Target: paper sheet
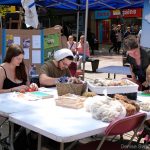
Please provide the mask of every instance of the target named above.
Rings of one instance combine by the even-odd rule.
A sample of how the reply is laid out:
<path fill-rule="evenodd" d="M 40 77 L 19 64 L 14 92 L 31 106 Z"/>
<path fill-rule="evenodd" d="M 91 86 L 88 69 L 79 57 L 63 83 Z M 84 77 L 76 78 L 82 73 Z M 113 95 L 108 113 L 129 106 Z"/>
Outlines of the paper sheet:
<path fill-rule="evenodd" d="M 29 59 L 29 48 L 25 48 L 23 49 L 24 51 L 24 59 Z"/>
<path fill-rule="evenodd" d="M 16 44 L 20 45 L 20 37 L 14 37 L 14 44 Z"/>
<path fill-rule="evenodd" d="M 41 50 L 32 50 L 32 63 L 35 64 L 37 63 L 41 63 Z"/>
<path fill-rule="evenodd" d="M 41 36 L 39 35 L 33 35 L 32 38 L 32 48 L 41 48 Z"/>

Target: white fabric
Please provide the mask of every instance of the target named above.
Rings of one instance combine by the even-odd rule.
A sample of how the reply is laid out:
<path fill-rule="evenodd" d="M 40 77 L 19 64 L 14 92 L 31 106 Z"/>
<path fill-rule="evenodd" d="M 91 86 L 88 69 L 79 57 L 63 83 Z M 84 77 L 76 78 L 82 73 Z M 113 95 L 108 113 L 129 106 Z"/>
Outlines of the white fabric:
<path fill-rule="evenodd" d="M 34 0 L 21 0 L 22 5 L 25 11 L 25 23 L 27 27 L 33 26 L 31 27 L 37 28 L 39 23 L 38 18 L 38 17 L 35 5 L 34 2 L 35 4 Z"/>
<path fill-rule="evenodd" d="M 96 96 L 88 98 L 85 102 L 85 106 L 86 110 L 92 113 L 92 117 L 98 120 L 100 120 L 106 122 L 110 122 L 120 118 L 122 118 L 126 116 L 126 112 L 125 108 L 119 101 L 111 99 L 112 98 L 107 97 L 107 98 L 104 96 Z"/>
<path fill-rule="evenodd" d="M 72 56 L 73 58 L 73 54 L 72 51 L 66 48 L 58 50 L 54 53 L 54 59 L 57 61 L 59 61 L 69 56 Z"/>

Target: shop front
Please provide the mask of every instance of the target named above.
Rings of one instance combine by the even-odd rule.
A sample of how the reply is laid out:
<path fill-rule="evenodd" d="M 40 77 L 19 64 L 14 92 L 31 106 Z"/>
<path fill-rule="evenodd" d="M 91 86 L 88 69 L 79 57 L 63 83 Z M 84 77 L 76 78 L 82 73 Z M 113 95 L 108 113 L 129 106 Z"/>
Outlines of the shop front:
<path fill-rule="evenodd" d="M 95 11 L 96 28 L 96 34 L 101 44 L 102 43 L 109 43 L 110 41 L 110 34 L 112 25 L 116 24 L 116 25 L 120 24 L 122 28 L 122 32 L 125 32 L 126 27 L 130 26 L 133 34 L 137 34 L 140 28 L 141 28 L 142 20 L 142 8 L 132 8 L 134 9 L 130 9 L 114 10 L 105 10 Z"/>

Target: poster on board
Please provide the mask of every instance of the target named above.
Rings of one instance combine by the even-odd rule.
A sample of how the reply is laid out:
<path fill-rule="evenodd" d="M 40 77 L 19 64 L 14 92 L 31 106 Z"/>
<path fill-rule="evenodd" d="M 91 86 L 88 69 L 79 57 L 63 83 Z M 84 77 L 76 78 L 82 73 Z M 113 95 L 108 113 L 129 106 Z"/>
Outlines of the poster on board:
<path fill-rule="evenodd" d="M 53 54 L 52 55 L 53 51 L 58 50 L 58 48 L 60 44 L 59 38 L 59 34 L 55 33 L 57 34 L 53 34 L 45 35 L 44 38 L 44 61 L 48 60 Z"/>
<path fill-rule="evenodd" d="M 149 39 L 150 31 L 150 0 L 144 0 L 144 7 L 143 11 L 142 26 L 141 41 L 141 46 L 148 48 L 150 48 L 150 43 Z"/>

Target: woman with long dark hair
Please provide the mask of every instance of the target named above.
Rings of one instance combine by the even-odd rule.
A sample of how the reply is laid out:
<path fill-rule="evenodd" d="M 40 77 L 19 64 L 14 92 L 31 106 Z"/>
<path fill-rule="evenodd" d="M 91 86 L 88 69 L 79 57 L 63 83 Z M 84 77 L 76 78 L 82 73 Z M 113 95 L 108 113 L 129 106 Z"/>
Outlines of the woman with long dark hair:
<path fill-rule="evenodd" d="M 0 93 L 4 93 L 16 91 L 27 90 L 29 85 L 28 75 L 27 74 L 27 70 L 24 63 L 23 58 L 24 60 L 24 52 L 22 48 L 18 45 L 16 44 L 12 44 L 8 49 L 6 53 L 6 54 L 5 58 L 3 62 L 0 66 Z M 33 86 L 36 90 L 38 88 L 36 84 L 32 84 L 32 88 Z"/>

